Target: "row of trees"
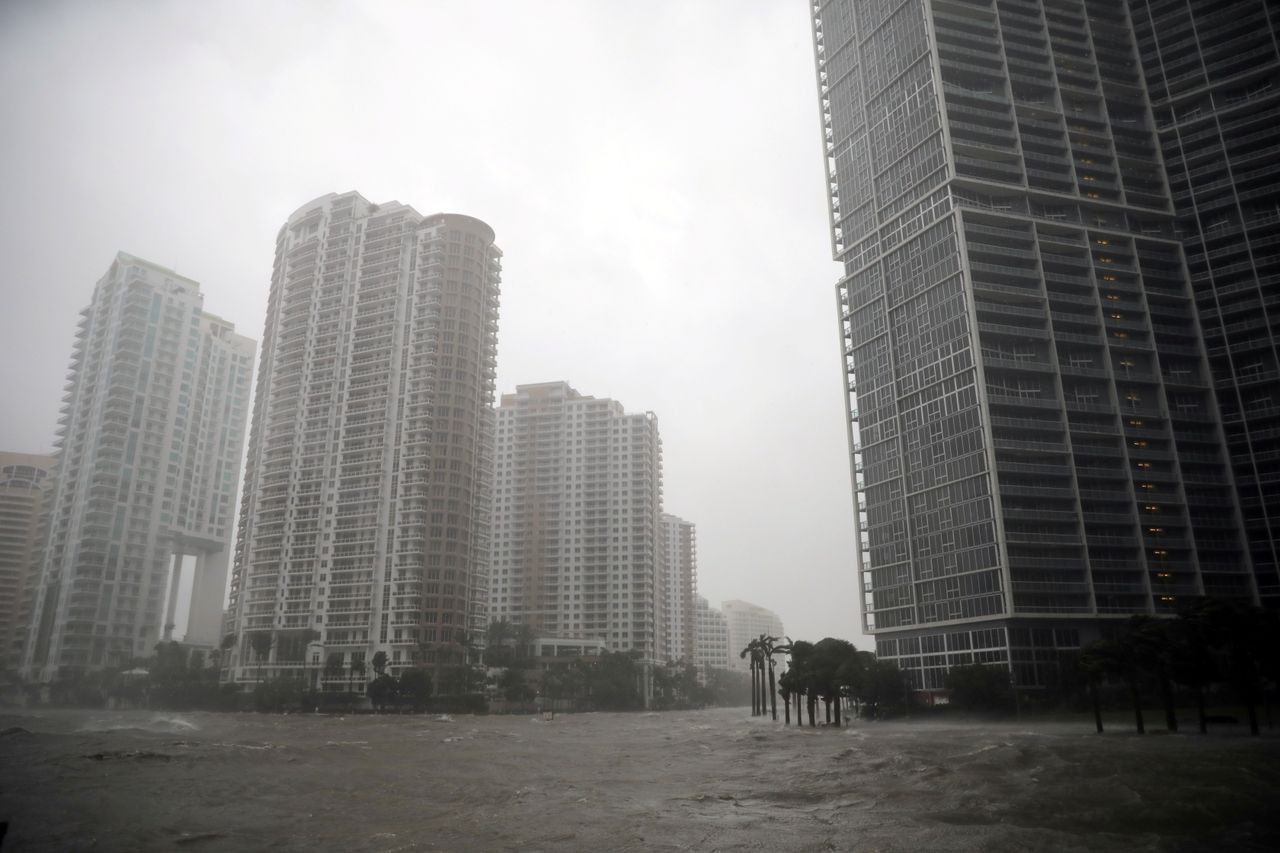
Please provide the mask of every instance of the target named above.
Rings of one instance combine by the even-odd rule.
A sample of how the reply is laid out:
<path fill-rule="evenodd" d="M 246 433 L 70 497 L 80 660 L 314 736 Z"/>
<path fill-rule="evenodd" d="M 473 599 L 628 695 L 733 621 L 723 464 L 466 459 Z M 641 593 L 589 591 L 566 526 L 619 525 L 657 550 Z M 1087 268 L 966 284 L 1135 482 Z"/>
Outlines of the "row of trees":
<path fill-rule="evenodd" d="M 1098 685 L 1110 679 L 1122 683 L 1132 699 L 1137 732 L 1146 732 L 1142 708 L 1145 688 L 1154 687 L 1159 696 L 1168 730 L 1177 732 L 1176 689 L 1179 684 L 1191 692 L 1195 702 L 1200 733 L 1207 732 L 1206 694 L 1214 687 L 1224 688 L 1228 695 L 1245 706 L 1252 735 L 1259 734 L 1258 709 L 1268 688 L 1280 687 L 1280 614 L 1226 600 L 1203 598 L 1184 601 L 1175 619 L 1164 619 L 1143 615 L 1133 616 L 1113 635 L 1089 644 L 1080 659 L 1089 685 L 1097 732 L 1103 731 Z"/>
<path fill-rule="evenodd" d="M 894 664 L 877 660 L 874 654 L 858 650 L 848 641 L 829 637 L 814 643 L 779 639 L 762 633 L 741 650 L 740 657 L 748 660 L 752 681 L 752 715 L 769 715 L 777 721 L 777 697 L 783 697 L 784 724 L 790 725 L 793 701 L 796 725 L 803 725 L 806 714 L 810 726 L 817 726 L 816 711 L 819 702 L 824 706 L 826 723 L 842 724 L 842 708 L 848 701 L 861 716 L 874 717 L 882 715 L 890 707 L 909 700 L 904 676 Z M 778 654 L 787 656 L 787 669 L 777 678 L 775 658 Z"/>

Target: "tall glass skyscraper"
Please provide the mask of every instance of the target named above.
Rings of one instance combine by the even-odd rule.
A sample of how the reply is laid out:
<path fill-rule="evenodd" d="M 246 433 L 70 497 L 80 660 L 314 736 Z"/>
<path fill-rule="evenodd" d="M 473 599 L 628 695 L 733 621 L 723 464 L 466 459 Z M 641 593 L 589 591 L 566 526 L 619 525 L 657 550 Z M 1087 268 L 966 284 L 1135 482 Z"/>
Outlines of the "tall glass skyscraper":
<path fill-rule="evenodd" d="M 393 670 L 411 664 L 461 664 L 482 642 L 487 617 L 494 426 L 493 409 L 501 251 L 488 224 L 457 214 L 424 215 L 398 202 L 375 204 L 351 192 L 324 196 L 297 209 L 278 234 L 252 426 L 227 628 L 235 640 L 226 676 L 234 682 L 250 682 L 264 675 L 306 676 L 344 690 L 348 671 L 384 651 Z M 320 670 L 336 656 L 344 664 L 343 677 Z"/>
<path fill-rule="evenodd" d="M 1053 684 L 1063 655 L 1098 635 L 1102 623 L 1137 613 L 1171 612 L 1183 596 L 1210 594 L 1258 601 L 1260 583 L 1245 539 L 1206 339 L 1196 307 L 1176 184 L 1171 188 L 1143 63 L 1147 49 L 1126 4 L 1110 0 L 832 0 L 811 5 L 832 220 L 833 254 L 846 268 L 837 290 L 848 384 L 851 461 L 856 493 L 865 629 L 875 634 L 878 654 L 903 666 L 919 689 L 941 688 L 948 665 L 1008 662 L 1019 684 Z"/>
<path fill-rule="evenodd" d="M 149 656 L 175 614 L 182 555 L 197 556 L 187 638 L 216 643 L 233 533 L 235 495 L 249 401 L 254 344 L 225 321 L 203 311 L 199 284 L 168 269 L 121 252 L 95 288 L 92 303 L 81 312 L 59 427 L 50 517 L 22 670 L 29 681 L 45 683 Z"/>
<path fill-rule="evenodd" d="M 1260 0 L 1208 3 L 1130 1 L 1131 12 L 1176 215 L 1175 233 L 1183 243 L 1233 466 L 1240 504 L 1263 605 L 1280 608 L 1280 121 L 1280 6 Z"/>

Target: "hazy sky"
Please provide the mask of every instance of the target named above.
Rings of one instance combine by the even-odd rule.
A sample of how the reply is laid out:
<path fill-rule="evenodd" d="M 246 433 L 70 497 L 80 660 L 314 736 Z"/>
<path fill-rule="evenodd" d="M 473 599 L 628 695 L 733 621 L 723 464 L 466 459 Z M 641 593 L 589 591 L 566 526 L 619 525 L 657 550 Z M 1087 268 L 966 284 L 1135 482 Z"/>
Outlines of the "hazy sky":
<path fill-rule="evenodd" d="M 444 210 L 477 216 L 493 226 L 504 255 L 498 387 L 565 379 L 581 392 L 657 413 L 664 443 L 665 510 L 697 523 L 699 591 L 714 603 L 737 597 L 777 610 L 793 637 L 845 636 L 860 644 L 841 371 L 821 150 L 807 5 L 799 0 L 596 2 L 57 2 L 6 0 L 0 4 L 0 166 L 4 327 L 0 340 L 0 448 L 36 453 L 50 449 L 77 315 L 118 249 L 139 255 L 201 282 L 206 308 L 260 340 L 277 230 L 291 211 L 326 192 L 356 190 L 375 202 L 400 200 L 425 214 Z"/>

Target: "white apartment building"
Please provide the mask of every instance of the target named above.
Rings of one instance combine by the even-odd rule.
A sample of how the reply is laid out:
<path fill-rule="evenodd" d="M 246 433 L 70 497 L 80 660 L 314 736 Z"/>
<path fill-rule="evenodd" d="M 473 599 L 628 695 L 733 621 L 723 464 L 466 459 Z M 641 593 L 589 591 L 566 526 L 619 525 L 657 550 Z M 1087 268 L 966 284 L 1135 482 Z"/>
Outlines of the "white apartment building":
<path fill-rule="evenodd" d="M 514 394 L 503 395 L 498 411 L 491 618 L 531 625 L 539 636 L 605 640 L 610 651 L 637 650 L 650 662 L 666 647 L 660 615 L 662 499 L 661 445 L 656 417 L 652 413 L 628 414 L 617 401 L 583 396 L 563 381 L 519 386 Z"/>
<path fill-rule="evenodd" d="M 45 682 L 147 656 L 174 619 L 183 554 L 197 557 L 186 639 L 216 643 L 232 538 L 235 495 L 249 399 L 254 342 L 235 333 L 232 325 L 204 312 L 198 283 L 146 260 L 119 253 L 81 314 L 60 421 L 48 537 L 34 598 L 31 633 L 24 653 L 23 672 L 28 681 Z"/>
<path fill-rule="evenodd" d="M 752 639 L 758 638 L 762 634 L 780 638 L 784 637 L 784 626 L 777 614 L 763 607 L 740 600 L 723 601 L 721 609 L 727 623 L 729 650 L 729 655 L 732 666 L 743 671 L 749 671 L 749 660 L 738 656 Z"/>
<path fill-rule="evenodd" d="M 398 202 L 376 204 L 350 192 L 323 196 L 299 208 L 279 231 L 267 314 L 227 623 L 236 643 L 225 678 L 246 683 L 262 677 L 307 675 L 319 683 L 345 689 L 346 677 L 335 679 L 319 671 L 336 654 L 347 669 L 386 651 L 393 670 L 413 662 L 440 665 L 464 662 L 483 643 L 489 570 L 494 384 L 501 254 L 488 224 L 457 214 L 424 215 Z"/>
<path fill-rule="evenodd" d="M 693 523 L 670 514 L 663 514 L 662 521 L 661 599 L 659 604 L 664 642 L 660 657 L 664 661 L 693 660 L 695 640 L 694 602 L 697 586 L 696 551 L 696 531 Z"/>
<path fill-rule="evenodd" d="M 38 578 L 41 541 L 52 484 L 52 474 L 56 460 L 53 456 L 5 452 L 0 452 L 0 682 L 18 671 L 29 631 L 34 587 Z"/>
<path fill-rule="evenodd" d="M 699 669 L 700 677 L 705 678 L 708 669 L 730 669 L 736 666 L 737 654 L 733 654 L 731 659 L 728 627 L 725 617 L 721 611 L 711 607 L 704 597 L 696 595 L 694 601 L 693 621 L 695 626 L 694 647 L 694 659 Z"/>

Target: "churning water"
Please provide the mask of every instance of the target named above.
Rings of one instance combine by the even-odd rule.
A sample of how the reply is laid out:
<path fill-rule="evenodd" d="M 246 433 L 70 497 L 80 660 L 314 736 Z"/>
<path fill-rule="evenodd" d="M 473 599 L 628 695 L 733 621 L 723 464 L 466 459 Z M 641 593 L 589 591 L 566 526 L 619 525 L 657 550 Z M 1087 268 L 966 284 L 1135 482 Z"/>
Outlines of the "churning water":
<path fill-rule="evenodd" d="M 1002 850 L 1007 851 L 1280 850 L 1280 738 L 1094 735 L 1089 724 L 856 723 L 845 730 L 788 728 L 734 711 L 564 715 L 548 722 L 527 717 L 276 716 L 187 713 L 33 711 L 0 717 L 0 818 L 11 823 L 3 850 L 74 850 L 597 851 Z"/>

